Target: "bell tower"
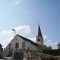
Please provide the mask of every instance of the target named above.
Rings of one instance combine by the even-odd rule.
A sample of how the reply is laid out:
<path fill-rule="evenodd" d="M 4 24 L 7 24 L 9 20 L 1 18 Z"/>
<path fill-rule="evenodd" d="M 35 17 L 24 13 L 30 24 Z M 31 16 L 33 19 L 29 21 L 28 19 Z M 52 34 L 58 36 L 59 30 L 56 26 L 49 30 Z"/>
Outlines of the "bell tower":
<path fill-rule="evenodd" d="M 43 37 L 41 31 L 39 23 L 38 25 L 38 34 L 36 38 L 36 43 L 40 45 L 42 48 L 43 44 Z"/>

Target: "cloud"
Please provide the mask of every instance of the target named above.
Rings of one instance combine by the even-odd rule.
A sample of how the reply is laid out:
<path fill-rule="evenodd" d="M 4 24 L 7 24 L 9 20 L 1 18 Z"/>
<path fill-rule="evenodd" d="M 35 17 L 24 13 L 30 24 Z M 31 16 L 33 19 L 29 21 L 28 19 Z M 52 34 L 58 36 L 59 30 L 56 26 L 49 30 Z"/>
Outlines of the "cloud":
<path fill-rule="evenodd" d="M 48 36 L 43 36 L 44 44 L 48 46 L 51 46 L 55 43 L 52 43 L 52 41 L 48 39 Z"/>
<path fill-rule="evenodd" d="M 14 3 L 16 5 L 18 5 L 19 4 L 21 0 L 15 0 Z"/>
<path fill-rule="evenodd" d="M 23 27 L 21 24 L 21 26 L 14 28 L 17 32 L 18 33 L 22 35 L 30 34 L 31 33 L 31 29 L 29 25 L 25 25 Z"/>
<path fill-rule="evenodd" d="M 53 49 L 56 49 L 57 47 L 58 42 L 53 42 L 47 38 L 49 37 L 47 36 L 43 36 L 44 44 L 47 46 L 52 46 Z M 36 37 L 31 37 L 33 38 L 28 38 L 30 39 L 35 42 L 36 42 Z"/>
<path fill-rule="evenodd" d="M 44 44 L 48 46 L 52 46 L 52 48 L 56 49 L 57 47 L 58 42 L 52 42 L 52 40 L 50 40 L 49 41 L 48 36 L 43 36 L 44 42 Z"/>
<path fill-rule="evenodd" d="M 11 30 L 13 29 L 8 29 L 10 30 L 5 30 L 1 32 L 0 31 L 0 36 L 4 37 L 8 37 L 5 39 L 4 38 L 1 44 L 4 46 L 2 47 L 6 47 L 7 45 L 11 40 L 14 36 L 14 31 Z M 14 28 L 12 28 L 16 30 L 16 34 L 19 34 L 24 36 L 30 34 L 31 34 L 31 29 L 29 25 L 22 25 L 18 26 Z M 0 40 L 0 42 L 1 42 L 1 41 Z M 7 44 L 6 45 L 6 43 L 7 43 Z"/>
<path fill-rule="evenodd" d="M 2 30 L 4 31 L 0 32 L 0 36 L 5 35 L 12 35 L 13 33 L 13 31 L 11 30 Z"/>
<path fill-rule="evenodd" d="M 28 38 L 34 42 L 36 42 L 36 38 L 34 37 L 32 38 Z"/>
<path fill-rule="evenodd" d="M 11 37 L 5 40 L 1 43 L 3 46 L 4 49 L 10 42 L 13 38 L 14 37 Z"/>
<path fill-rule="evenodd" d="M 54 44 L 56 45 L 60 42 L 56 42 Z"/>
<path fill-rule="evenodd" d="M 31 33 L 31 29 L 29 25 L 21 25 L 19 26 L 14 28 L 12 28 L 16 30 L 16 35 L 17 33 L 23 35 L 30 34 Z M 7 35 L 12 36 L 14 32 L 13 33 L 12 29 L 8 30 L 5 30 L 1 32 L 0 31 L 0 35 Z"/>

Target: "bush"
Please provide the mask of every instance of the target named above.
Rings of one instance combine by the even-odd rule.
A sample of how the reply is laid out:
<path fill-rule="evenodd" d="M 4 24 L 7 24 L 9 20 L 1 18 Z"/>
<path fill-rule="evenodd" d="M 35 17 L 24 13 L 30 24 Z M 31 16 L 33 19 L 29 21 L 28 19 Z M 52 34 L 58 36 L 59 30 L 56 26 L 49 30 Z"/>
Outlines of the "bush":
<path fill-rule="evenodd" d="M 52 50 L 43 50 L 43 53 L 45 54 L 56 55 L 54 56 L 59 55 L 60 55 L 60 50 L 56 49 Z"/>

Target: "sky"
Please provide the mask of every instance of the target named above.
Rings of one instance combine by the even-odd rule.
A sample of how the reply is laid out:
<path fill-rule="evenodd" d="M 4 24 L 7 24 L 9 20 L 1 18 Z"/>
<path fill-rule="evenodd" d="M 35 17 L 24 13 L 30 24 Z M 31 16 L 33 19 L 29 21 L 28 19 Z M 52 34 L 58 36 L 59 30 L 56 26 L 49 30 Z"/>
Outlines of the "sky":
<path fill-rule="evenodd" d="M 57 47 L 57 45 L 60 41 L 60 26 L 59 28 L 60 24 L 60 0 L 0 0 L 0 42 L 3 46 L 4 49 L 12 39 L 14 36 L 14 32 L 11 30 L 14 29 L 16 30 L 16 34 L 19 34 L 30 39 L 35 42 L 36 42 L 36 38 L 38 30 L 38 22 L 39 22 L 41 29 L 44 41 L 44 44 L 48 46 L 52 46 L 52 48 L 56 49 Z"/>

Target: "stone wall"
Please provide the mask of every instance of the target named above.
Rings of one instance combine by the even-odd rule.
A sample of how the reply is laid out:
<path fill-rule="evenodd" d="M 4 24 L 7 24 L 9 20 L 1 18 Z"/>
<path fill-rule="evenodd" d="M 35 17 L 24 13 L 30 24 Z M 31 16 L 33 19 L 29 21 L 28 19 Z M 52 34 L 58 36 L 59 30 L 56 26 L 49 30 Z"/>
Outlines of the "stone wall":
<path fill-rule="evenodd" d="M 59 60 L 57 59 L 52 55 L 46 54 L 45 54 L 37 52 L 28 52 L 24 51 L 23 54 L 24 52 L 23 60 Z"/>
<path fill-rule="evenodd" d="M 22 50 L 21 48 L 20 52 L 23 52 L 23 60 L 60 60 L 60 57 L 47 54 L 44 54 L 39 52 L 28 50 Z M 19 51 L 19 50 L 18 49 L 18 51 Z"/>
<path fill-rule="evenodd" d="M 60 60 L 60 56 L 54 56 L 56 60 Z"/>

